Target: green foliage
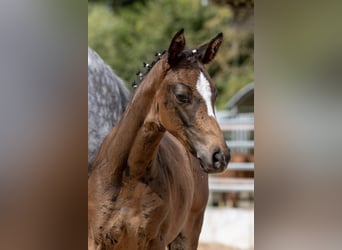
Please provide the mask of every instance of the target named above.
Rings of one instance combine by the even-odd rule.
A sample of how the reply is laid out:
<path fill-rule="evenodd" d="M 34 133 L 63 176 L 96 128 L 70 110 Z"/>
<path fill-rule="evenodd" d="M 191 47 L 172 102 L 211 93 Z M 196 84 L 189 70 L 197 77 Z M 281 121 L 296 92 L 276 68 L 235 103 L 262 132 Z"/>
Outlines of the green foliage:
<path fill-rule="evenodd" d="M 88 42 L 90 47 L 94 48 L 115 71 L 128 83 L 136 79 L 135 72 L 142 67 L 142 62 L 152 62 L 155 52 L 161 51 L 167 48 L 173 35 L 181 28 L 185 29 L 186 40 L 189 47 L 197 46 L 209 40 L 220 32 L 224 32 L 224 42 L 215 60 L 207 69 L 218 87 L 220 93 L 217 107 L 222 108 L 227 100 L 241 87 L 253 80 L 253 32 L 239 32 L 232 28 L 233 14 L 230 8 L 214 5 L 202 6 L 199 0 L 151 0 L 149 1 L 136 1 L 128 6 L 111 9 L 105 4 L 94 3 L 88 4 Z"/>

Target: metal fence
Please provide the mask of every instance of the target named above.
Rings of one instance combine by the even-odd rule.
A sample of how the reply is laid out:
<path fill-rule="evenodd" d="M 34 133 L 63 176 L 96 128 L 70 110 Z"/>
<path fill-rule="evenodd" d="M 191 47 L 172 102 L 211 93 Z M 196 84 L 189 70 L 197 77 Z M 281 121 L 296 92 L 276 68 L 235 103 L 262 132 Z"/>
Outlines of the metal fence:
<path fill-rule="evenodd" d="M 254 178 L 250 178 L 238 177 L 240 178 L 229 177 L 228 171 L 254 171 L 254 113 L 239 114 L 233 117 L 230 116 L 229 112 L 223 111 L 217 113 L 217 118 L 227 143 L 231 150 L 232 159 L 228 166 L 226 178 L 223 172 L 223 176 L 211 175 L 209 177 L 209 188 L 211 196 L 215 193 L 219 193 L 254 192 Z M 239 162 L 234 161 L 234 157 L 239 155 L 246 156 L 252 156 L 251 159 L 240 160 Z"/>

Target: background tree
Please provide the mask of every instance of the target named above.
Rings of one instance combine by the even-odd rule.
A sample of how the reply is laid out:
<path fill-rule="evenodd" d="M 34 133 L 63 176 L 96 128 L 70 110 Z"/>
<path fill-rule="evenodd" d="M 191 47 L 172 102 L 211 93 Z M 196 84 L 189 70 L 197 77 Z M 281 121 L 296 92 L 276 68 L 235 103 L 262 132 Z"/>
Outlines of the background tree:
<path fill-rule="evenodd" d="M 228 99 L 242 87 L 254 79 L 253 69 L 254 63 L 253 50 L 254 46 L 253 25 L 253 12 L 249 12 L 242 21 L 236 19 L 235 9 L 228 4 L 224 3 L 204 5 L 202 0 L 165 0 L 113 1 L 88 2 L 88 40 L 89 46 L 95 49 L 104 59 L 127 83 L 130 88 L 130 82 L 137 79 L 135 74 L 144 62 L 152 62 L 155 52 L 166 49 L 174 33 L 184 27 L 188 46 L 197 46 L 209 40 L 219 32 L 224 32 L 224 41 L 217 56 L 208 69 L 220 93 L 217 103 L 218 108 L 223 108 Z"/>

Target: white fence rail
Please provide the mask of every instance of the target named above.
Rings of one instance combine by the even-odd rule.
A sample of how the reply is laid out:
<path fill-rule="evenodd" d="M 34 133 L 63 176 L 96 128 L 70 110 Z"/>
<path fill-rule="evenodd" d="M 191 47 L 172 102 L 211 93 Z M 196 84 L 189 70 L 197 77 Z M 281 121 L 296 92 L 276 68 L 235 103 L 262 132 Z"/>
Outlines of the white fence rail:
<path fill-rule="evenodd" d="M 252 162 L 244 162 L 240 163 L 232 162 L 228 164 L 228 170 L 225 171 L 233 170 L 250 171 L 254 171 L 254 163 Z"/>
<path fill-rule="evenodd" d="M 211 177 L 209 178 L 209 182 L 210 190 L 213 192 L 231 192 L 244 191 L 248 191 L 253 192 L 254 190 L 254 179 L 250 178 L 225 178 L 215 177 Z"/>
<path fill-rule="evenodd" d="M 229 117 L 229 113 L 225 112 L 218 112 L 217 115 L 219 123 L 221 128 L 224 133 L 230 133 L 230 138 L 226 141 L 228 146 L 230 147 L 232 151 L 237 150 L 247 151 L 248 150 L 254 150 L 254 135 L 252 139 L 249 133 L 254 132 L 254 118 L 253 114 L 240 115 L 235 117 Z M 209 190 L 212 192 L 236 192 L 247 191 L 254 192 L 254 178 L 224 178 L 220 177 L 210 176 L 209 179 Z M 254 162 L 230 162 L 226 171 L 236 170 L 241 171 L 254 171 Z"/>

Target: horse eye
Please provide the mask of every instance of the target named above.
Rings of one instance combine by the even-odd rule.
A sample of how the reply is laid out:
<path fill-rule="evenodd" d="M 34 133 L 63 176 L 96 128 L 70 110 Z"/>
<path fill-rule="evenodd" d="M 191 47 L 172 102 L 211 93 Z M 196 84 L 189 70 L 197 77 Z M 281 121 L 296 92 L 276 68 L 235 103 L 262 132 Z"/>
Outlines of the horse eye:
<path fill-rule="evenodd" d="M 174 95 L 176 96 L 176 97 L 179 102 L 183 103 L 187 103 L 189 102 L 189 98 L 186 94 L 178 93 Z"/>

